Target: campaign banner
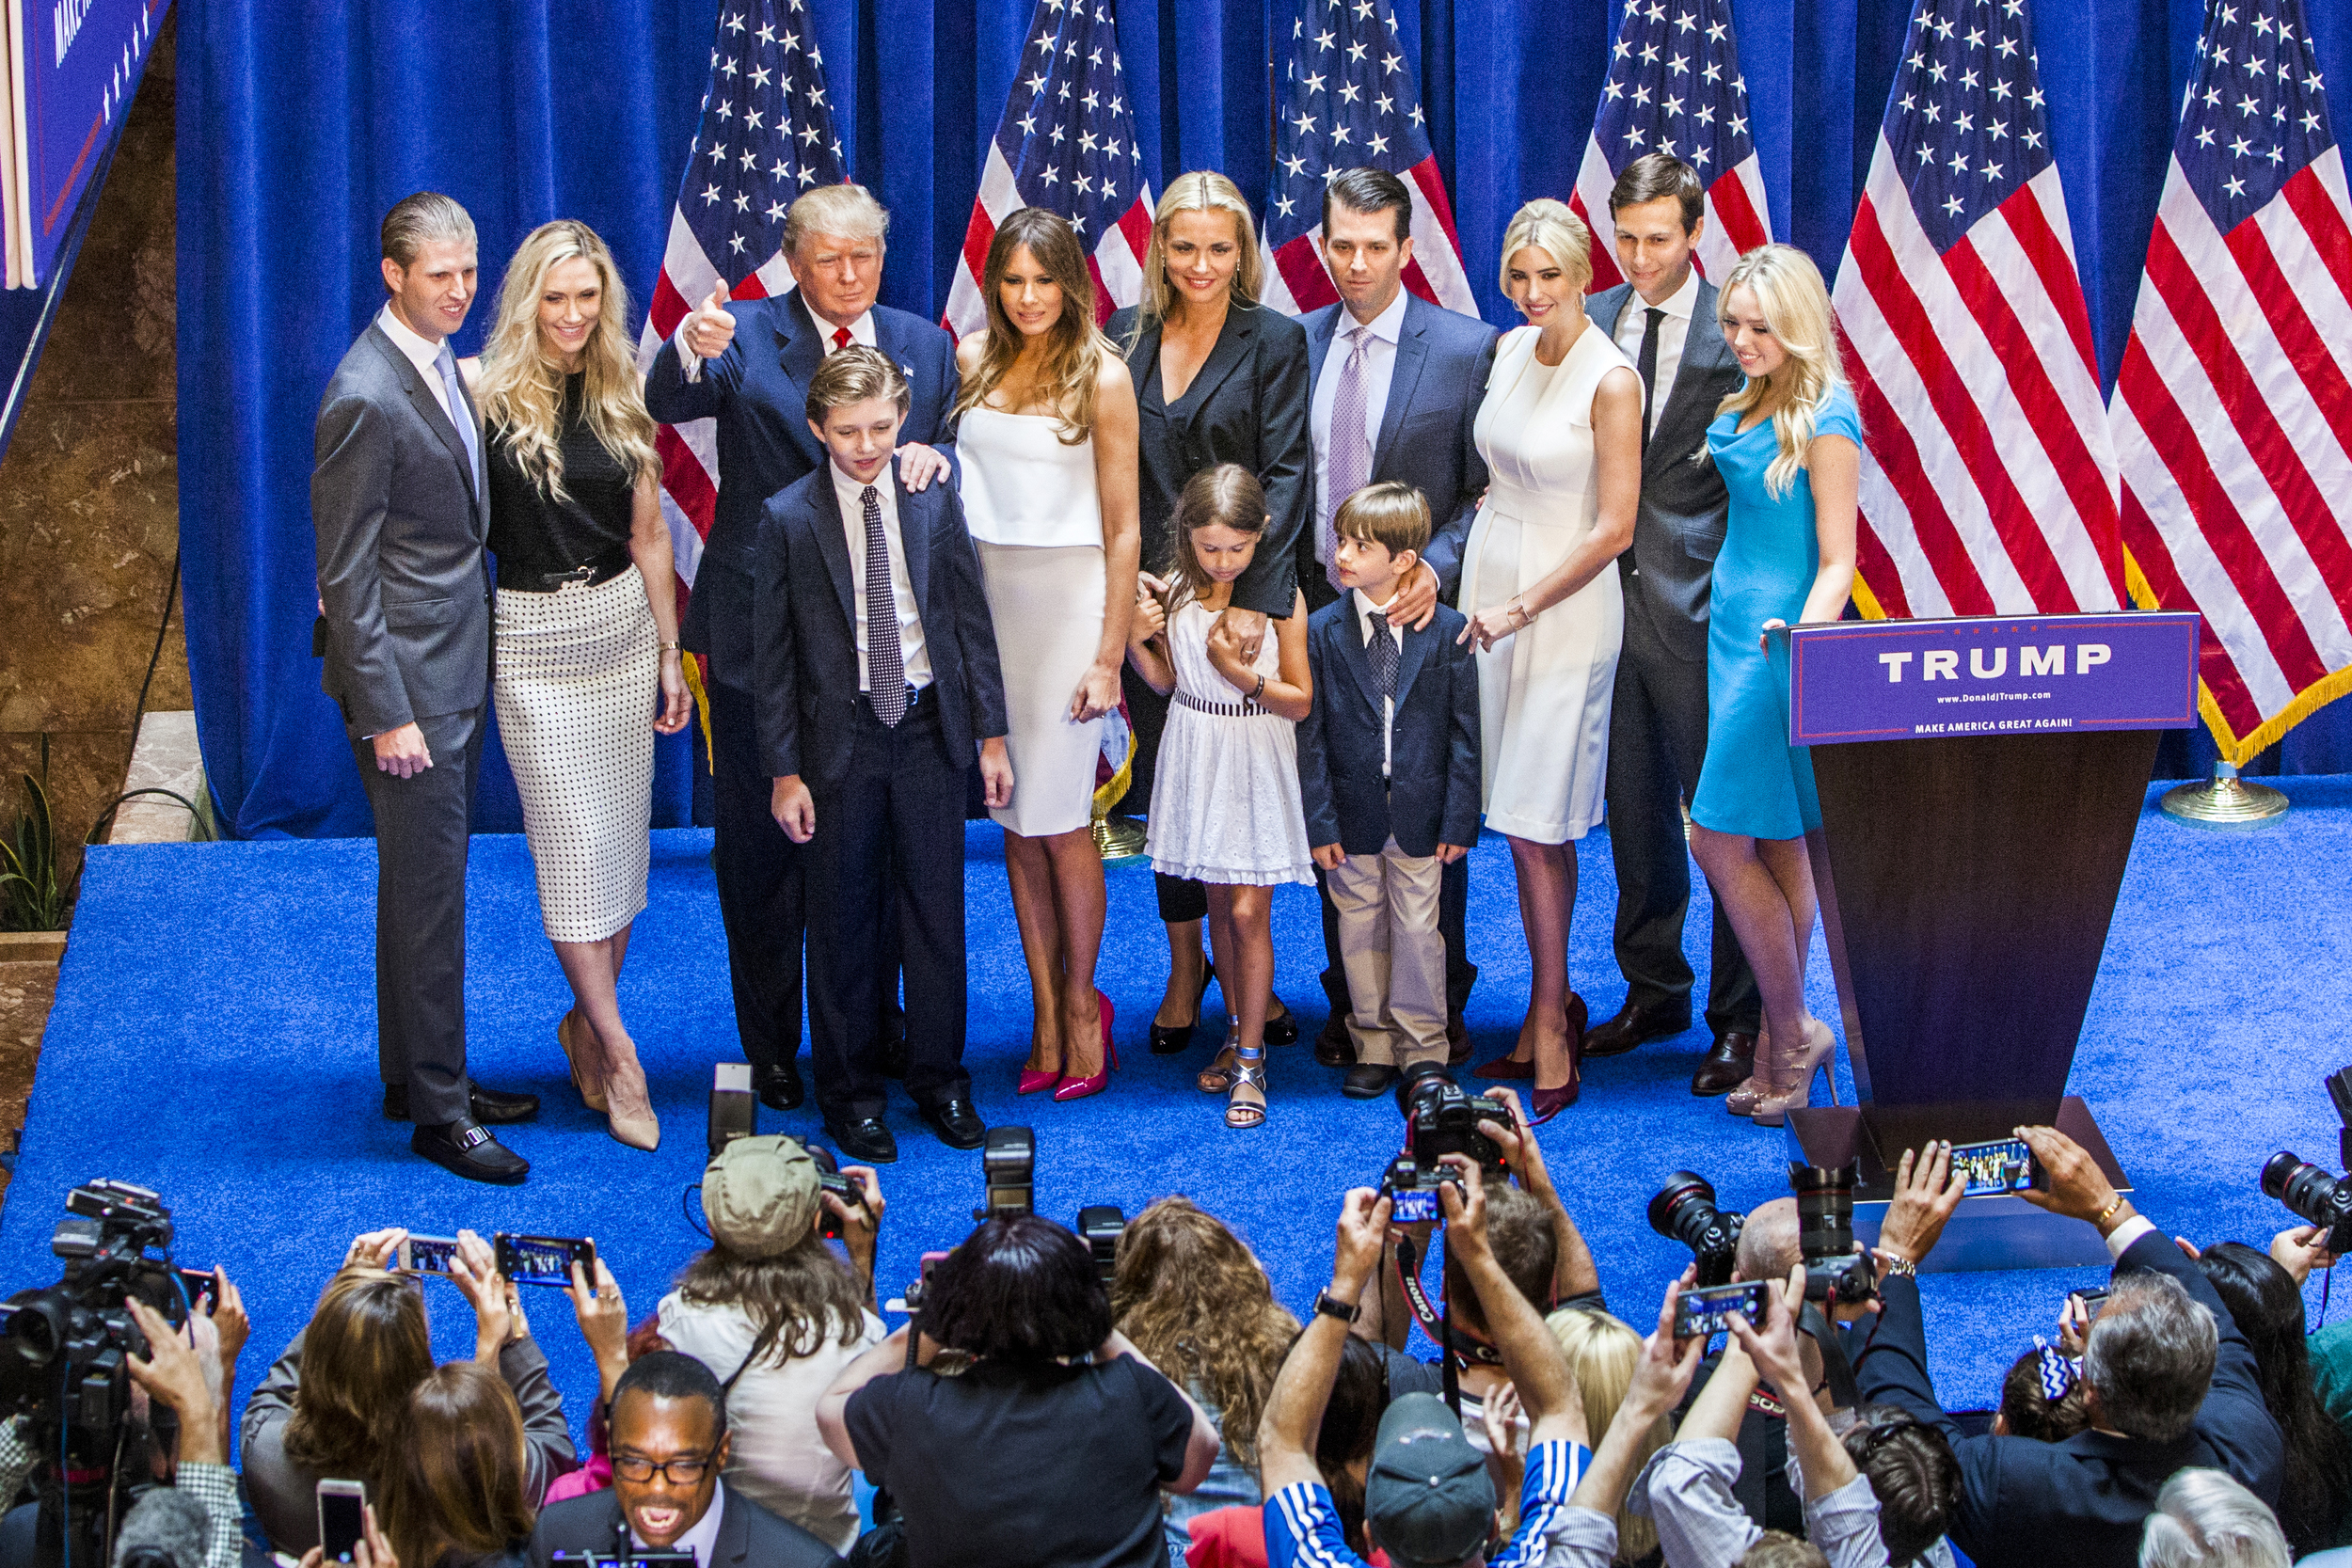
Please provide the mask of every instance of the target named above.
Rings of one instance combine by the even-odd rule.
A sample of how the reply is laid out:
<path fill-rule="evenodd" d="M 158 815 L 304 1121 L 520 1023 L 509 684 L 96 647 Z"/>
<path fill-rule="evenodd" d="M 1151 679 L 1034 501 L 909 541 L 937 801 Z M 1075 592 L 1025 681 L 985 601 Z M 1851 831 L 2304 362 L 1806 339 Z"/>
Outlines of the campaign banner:
<path fill-rule="evenodd" d="M 105 155 L 137 84 L 169 0 L 7 0 L 11 12 L 9 88 L 13 99 L 8 177 L 8 282 L 14 287 L 37 287 L 47 281 L 82 193 Z"/>
<path fill-rule="evenodd" d="M 1788 633 L 1789 739 L 1793 747 L 1914 737 L 2191 727 L 2197 721 L 2200 616 L 2190 611 L 1848 622 L 1794 627 Z"/>

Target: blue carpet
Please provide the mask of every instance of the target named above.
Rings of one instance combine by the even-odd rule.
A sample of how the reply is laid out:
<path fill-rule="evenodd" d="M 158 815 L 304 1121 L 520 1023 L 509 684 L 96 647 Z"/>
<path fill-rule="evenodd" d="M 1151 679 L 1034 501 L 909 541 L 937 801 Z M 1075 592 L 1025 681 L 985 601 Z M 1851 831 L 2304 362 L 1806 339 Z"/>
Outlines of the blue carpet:
<path fill-rule="evenodd" d="M 657 1156 L 623 1149 L 572 1095 L 551 1031 L 567 993 L 539 924 L 528 851 L 519 836 L 477 837 L 469 898 L 471 1053 L 484 1081 L 541 1093 L 548 1109 L 510 1140 L 536 1167 L 522 1190 L 472 1188 L 416 1160 L 377 1111 L 372 973 L 373 843 L 361 840 L 93 849 L 0 1235 L 0 1290 L 54 1281 L 49 1231 L 72 1183 L 107 1175 L 158 1188 L 177 1212 L 182 1263 L 229 1266 L 256 1323 L 245 1366 L 248 1386 L 301 1323 L 352 1233 L 379 1226 L 594 1234 L 641 1316 L 700 1242 L 680 1203 L 699 1174 L 710 1064 L 737 1054 L 705 832 L 656 833 L 651 908 L 639 923 L 622 991 L 666 1129 Z M 2280 779 L 2296 808 L 2281 827 L 2247 836 L 2207 833 L 2163 819 L 2150 797 L 2074 1075 L 2158 1224 L 2201 1239 L 2263 1240 L 2288 1219 L 2256 1189 L 2260 1161 L 2281 1146 L 2331 1161 L 2336 1125 L 2319 1077 L 2352 1056 L 2338 1041 L 2351 966 L 2352 779 Z M 1114 871 L 1103 976 L 1131 1051 L 1108 1095 L 1065 1106 L 1016 1101 L 1011 1083 L 1026 1050 L 1027 991 L 993 828 L 970 829 L 971 1065 L 983 1115 L 1037 1127 L 1040 1209 L 1067 1221 L 1081 1205 L 1188 1193 L 1246 1235 L 1295 1310 L 1326 1281 L 1337 1193 L 1373 1180 L 1397 1139 L 1392 1103 L 1346 1101 L 1302 1045 L 1274 1054 L 1273 1121 L 1262 1132 L 1230 1133 L 1189 1081 L 1207 1052 L 1155 1060 L 1141 1046 L 1166 962 L 1147 870 Z M 1590 1067 L 1582 1102 L 1542 1131 L 1543 1146 L 1622 1315 L 1643 1322 L 1683 1257 L 1645 1225 L 1645 1201 L 1670 1167 L 1708 1173 L 1726 1205 L 1744 1207 L 1785 1191 L 1784 1141 L 1687 1094 L 1703 1031 Z M 1938 1385 L 1954 1406 L 1991 1402 L 2000 1370 L 2089 1272 L 1931 1276 L 1931 1348 Z M 945 1150 L 902 1101 L 891 1108 L 904 1157 L 885 1172 L 884 1295 L 912 1276 L 920 1251 L 953 1244 L 980 1192 L 977 1156 Z M 1471 950 L 1485 973 L 1470 1010 L 1482 1058 L 1508 1047 L 1523 1005 L 1527 972 L 1506 851 L 1491 838 L 1473 858 Z M 1607 943 L 1614 894 L 1605 836 L 1584 843 L 1571 972 L 1599 1019 L 1623 996 Z M 1310 1032 L 1320 1020 L 1320 950 L 1311 890 L 1286 887 L 1275 898 L 1279 987 Z M 562 1297 L 545 1291 L 527 1304 L 576 1414 L 593 1395 L 594 1372 Z M 469 1318 L 455 1291 L 434 1285 L 436 1340 L 445 1357 L 466 1354 Z M 1835 1019 L 1828 963 L 1816 949 L 1814 1006 Z M 806 1112 L 763 1116 L 766 1130 L 816 1131 Z M 1704 903 L 1692 911 L 1690 951 L 1704 953 Z"/>

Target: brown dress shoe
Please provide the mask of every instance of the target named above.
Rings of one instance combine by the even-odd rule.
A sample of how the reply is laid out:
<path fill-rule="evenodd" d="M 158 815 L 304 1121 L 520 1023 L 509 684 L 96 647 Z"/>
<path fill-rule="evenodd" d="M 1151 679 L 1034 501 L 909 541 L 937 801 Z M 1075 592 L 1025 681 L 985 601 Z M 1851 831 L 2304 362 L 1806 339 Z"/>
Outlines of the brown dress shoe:
<path fill-rule="evenodd" d="M 1583 1054 L 1587 1057 L 1604 1057 L 1626 1053 L 1644 1042 L 1683 1032 L 1691 1026 L 1688 1006 L 1677 1007 L 1673 1005 L 1643 1006 L 1629 1002 L 1614 1017 L 1584 1033 Z"/>
<path fill-rule="evenodd" d="M 1730 1031 L 1719 1036 L 1694 1073 L 1692 1083 L 1693 1096 L 1709 1097 L 1723 1095 L 1739 1086 L 1754 1070 L 1756 1036 L 1753 1032 Z"/>
<path fill-rule="evenodd" d="M 1449 1017 L 1447 1027 L 1449 1049 L 1448 1064 L 1450 1068 L 1458 1068 L 1468 1064 L 1471 1058 L 1473 1046 L 1462 1014 L 1454 1013 Z"/>
<path fill-rule="evenodd" d="M 1357 1065 L 1357 1052 L 1343 1015 L 1332 1013 L 1318 1033 L 1312 1051 L 1313 1059 L 1320 1065 L 1331 1068 L 1347 1068 Z"/>

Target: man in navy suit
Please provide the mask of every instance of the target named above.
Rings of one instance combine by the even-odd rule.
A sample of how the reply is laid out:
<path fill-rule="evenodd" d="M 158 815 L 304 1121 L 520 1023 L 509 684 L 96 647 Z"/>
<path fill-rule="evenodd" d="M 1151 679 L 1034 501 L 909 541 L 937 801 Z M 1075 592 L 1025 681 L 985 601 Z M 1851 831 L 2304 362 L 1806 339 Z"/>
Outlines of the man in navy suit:
<path fill-rule="evenodd" d="M 1584 1036 L 1585 1057 L 1614 1055 L 1691 1026 L 1692 972 L 1681 946 L 1692 878 L 1681 807 L 1696 787 L 1708 736 L 1707 647 L 1712 566 L 1725 534 L 1728 502 L 1724 483 L 1707 455 L 1706 432 L 1720 405 L 1745 379 L 1722 335 L 1715 290 L 1693 268 L 1691 256 L 1704 230 L 1703 189 L 1695 170 L 1671 155 L 1655 152 L 1628 165 L 1610 196 L 1617 261 L 1629 282 L 1587 298 L 1588 318 L 1615 341 L 1643 377 L 1645 404 L 1642 492 L 1632 547 L 1619 558 L 1626 623 L 1611 711 L 1606 796 L 1611 848 L 1619 889 L 1613 949 L 1629 988 L 1621 1011 Z M 1751 1072 L 1762 1009 L 1756 985 L 1719 899 L 1714 905 L 1707 1017 L 1714 1043 L 1692 1075 L 1692 1093 L 1711 1097 L 1736 1088 Z"/>
<path fill-rule="evenodd" d="M 914 315 L 876 304 L 889 215 L 862 187 L 844 184 L 813 190 L 791 205 L 784 231 L 784 252 L 798 287 L 781 298 L 730 303 L 723 281 L 687 317 L 651 366 L 644 395 L 652 414 L 666 424 L 715 419 L 720 482 L 712 527 L 697 569 L 682 634 L 688 651 L 707 656 L 715 793 L 717 883 L 739 1036 L 762 1101 L 776 1109 L 793 1109 L 803 1096 L 796 1066 L 802 1006 L 805 868 L 769 814 L 770 781 L 757 751 L 752 692 L 752 574 L 761 510 L 771 497 L 825 464 L 825 447 L 811 435 L 804 411 L 806 391 L 825 356 L 853 343 L 876 348 L 897 365 L 913 390 L 899 451 L 899 479 L 920 494 L 949 469 L 942 449 L 958 388 L 952 341 L 941 328 Z M 881 973 L 876 1005 L 896 1033 L 896 962 Z"/>
<path fill-rule="evenodd" d="M 1399 481 L 1422 492 L 1434 521 L 1430 543 L 1393 607 L 1395 618 L 1420 630 L 1428 627 L 1441 590 L 1450 594 L 1458 580 L 1461 551 L 1488 477 L 1471 434 L 1493 358 L 1498 334 L 1483 322 L 1430 304 L 1404 289 L 1404 272 L 1413 260 L 1411 192 L 1396 174 L 1366 166 L 1343 171 L 1326 185 L 1322 230 L 1324 259 L 1341 300 L 1301 318 L 1309 338 L 1313 491 L 1311 527 L 1301 531 L 1297 575 L 1311 611 L 1342 596 L 1335 578 L 1335 514 L 1353 493 L 1376 481 Z M 1465 953 L 1467 865 L 1457 860 L 1445 867 L 1439 914 L 1447 949 L 1448 1029 L 1453 1061 L 1466 1060 L 1470 1045 L 1460 1016 L 1478 972 Z M 1349 1006 L 1335 912 L 1327 890 L 1322 901 L 1327 967 L 1321 978 L 1330 1007 L 1314 1053 L 1327 1066 L 1347 1066 L 1355 1055 L 1344 1023 Z"/>
<path fill-rule="evenodd" d="M 808 967 L 815 1090 L 829 1135 L 854 1160 L 890 1162 L 898 1152 L 887 1126 L 874 990 L 888 975 L 880 951 L 887 912 L 898 914 L 907 990 L 907 1086 L 926 1118 L 951 1148 L 977 1148 L 985 1137 L 961 1063 L 966 1018 L 963 865 L 963 778 L 976 754 L 990 806 L 1009 805 L 1013 784 L 999 659 L 977 554 L 950 485 L 914 490 L 889 472 L 911 392 L 897 366 L 882 353 L 854 345 L 829 357 L 810 382 L 805 417 L 829 450 L 829 463 L 771 499 L 763 515 L 755 566 L 753 614 L 754 702 L 773 819 L 795 845 L 808 846 Z"/>
<path fill-rule="evenodd" d="M 1343 1094 L 1364 1100 L 1383 1095 L 1416 1062 L 1447 1060 L 1446 954 L 1438 918 L 1442 867 L 1459 863 L 1478 837 L 1481 785 L 1477 673 L 1457 610 L 1436 605 L 1430 622 L 1415 628 L 1391 612 L 1431 534 L 1430 512 L 1418 490 L 1395 481 L 1362 488 L 1340 510 L 1335 563 L 1347 594 L 1310 616 L 1308 643 L 1314 705 L 1296 732 L 1302 805 L 1312 853 L 1338 917 L 1342 959 L 1351 1008 L 1347 1028 L 1358 1058 L 1343 1079 Z"/>
<path fill-rule="evenodd" d="M 2018 1128 L 2048 1181 L 2047 1189 L 2020 1195 L 2038 1208 L 2094 1224 L 2117 1262 L 2107 1304 L 2090 1328 L 2081 1374 L 2089 1392 L 2090 1430 L 2056 1444 L 2019 1437 L 1966 1434 L 1944 1411 L 1930 1382 L 1917 1273 L 1965 1190 L 1964 1180 L 1949 1169 L 1949 1144 L 1937 1146 L 1925 1161 L 1904 1154 L 1878 1245 L 1883 1307 L 1854 1369 L 1862 1401 L 1897 1405 L 1944 1431 L 1960 1464 L 1963 1489 L 1950 1513 L 1950 1541 L 1982 1568 L 2021 1568 L 2055 1562 L 2094 1568 L 2135 1568 L 2145 1519 L 2167 1478 L 2185 1466 L 2221 1469 L 2275 1507 L 2284 1475 L 2281 1433 L 2266 1409 L 2254 1355 L 2226 1306 L 2198 1266 L 2117 1192 L 2086 1150 L 2052 1128 Z"/>

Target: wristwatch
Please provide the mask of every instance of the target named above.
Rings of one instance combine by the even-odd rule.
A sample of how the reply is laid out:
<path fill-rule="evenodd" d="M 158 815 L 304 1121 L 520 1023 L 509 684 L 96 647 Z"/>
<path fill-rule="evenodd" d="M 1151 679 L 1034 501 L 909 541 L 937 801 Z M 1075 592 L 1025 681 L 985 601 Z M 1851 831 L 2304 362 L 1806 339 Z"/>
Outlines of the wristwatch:
<path fill-rule="evenodd" d="M 1351 1324 L 1360 1317 L 1360 1305 L 1353 1302 L 1344 1302 L 1333 1296 L 1326 1290 L 1319 1292 L 1313 1306 L 1314 1314 L 1331 1317 Z"/>
<path fill-rule="evenodd" d="M 1912 1260 L 1881 1249 L 1879 1256 L 1884 1262 L 1888 1273 L 1916 1279 L 1918 1266 Z"/>

